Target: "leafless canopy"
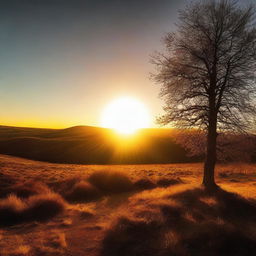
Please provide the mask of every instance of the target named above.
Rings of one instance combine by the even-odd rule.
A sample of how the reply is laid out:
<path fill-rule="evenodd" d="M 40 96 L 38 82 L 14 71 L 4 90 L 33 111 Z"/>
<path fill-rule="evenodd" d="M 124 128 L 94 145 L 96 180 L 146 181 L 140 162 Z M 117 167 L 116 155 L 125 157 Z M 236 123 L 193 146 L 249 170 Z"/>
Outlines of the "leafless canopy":
<path fill-rule="evenodd" d="M 161 94 L 165 101 L 165 114 L 158 119 L 161 124 L 171 123 L 179 127 L 197 127 L 209 129 L 209 119 L 216 114 L 217 130 L 228 130 L 243 131 L 252 129 L 255 113 L 256 91 L 255 77 L 256 67 L 256 30 L 254 25 L 255 17 L 255 11 L 253 6 L 249 6 L 243 9 L 236 2 L 228 0 L 221 0 L 217 1 L 203 1 L 192 4 L 180 13 L 180 20 L 175 33 L 170 33 L 165 36 L 164 41 L 167 52 L 155 55 L 152 60 L 157 68 L 157 73 L 153 75 L 156 82 L 162 85 Z"/>

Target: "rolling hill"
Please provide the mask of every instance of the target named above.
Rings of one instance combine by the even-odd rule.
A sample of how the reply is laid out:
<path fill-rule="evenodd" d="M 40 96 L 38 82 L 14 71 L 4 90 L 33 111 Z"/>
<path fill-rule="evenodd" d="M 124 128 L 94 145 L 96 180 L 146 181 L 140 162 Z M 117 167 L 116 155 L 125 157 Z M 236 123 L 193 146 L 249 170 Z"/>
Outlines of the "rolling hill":
<path fill-rule="evenodd" d="M 123 164 L 164 163 L 189 162 L 197 160 L 186 156 L 185 150 L 174 142 L 171 129 L 143 129 L 139 131 L 134 135 L 128 136 L 120 136 L 110 129 L 87 126 L 78 126 L 65 129 L 51 129 L 29 128 L 4 126 L 0 126 L 0 153 L 10 155 L 22 157 L 35 160 L 60 163 L 89 164 Z"/>

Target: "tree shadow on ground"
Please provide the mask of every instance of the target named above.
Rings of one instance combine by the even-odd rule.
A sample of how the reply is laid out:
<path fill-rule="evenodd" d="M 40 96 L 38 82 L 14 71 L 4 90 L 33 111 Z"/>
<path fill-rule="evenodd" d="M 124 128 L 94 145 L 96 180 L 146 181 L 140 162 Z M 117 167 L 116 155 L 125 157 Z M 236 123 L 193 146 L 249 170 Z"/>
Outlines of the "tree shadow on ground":
<path fill-rule="evenodd" d="M 203 188 L 191 189 L 171 195 L 168 199 L 176 204 L 160 204 L 156 206 L 160 212 L 158 218 L 151 214 L 143 215 L 152 217 L 146 218 L 120 217 L 106 233 L 105 237 L 102 243 L 101 255 L 108 256 L 133 256 L 137 255 L 150 256 L 164 256 L 177 255 L 186 256 L 190 255 L 201 256 L 226 256 L 231 255 L 242 256 L 248 256 L 255 255 L 256 251 L 256 205 L 255 201 L 245 199 L 237 195 L 218 188 L 213 191 L 208 191 Z M 150 213 L 150 207 L 146 208 Z"/>

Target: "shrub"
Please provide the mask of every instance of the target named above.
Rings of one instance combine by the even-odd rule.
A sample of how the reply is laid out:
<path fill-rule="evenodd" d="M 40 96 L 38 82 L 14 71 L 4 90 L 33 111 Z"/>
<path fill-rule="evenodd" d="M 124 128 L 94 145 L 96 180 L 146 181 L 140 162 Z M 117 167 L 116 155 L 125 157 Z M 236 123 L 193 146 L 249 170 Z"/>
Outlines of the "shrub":
<path fill-rule="evenodd" d="M 106 171 L 98 171 L 94 173 L 88 178 L 89 182 L 96 187 L 102 191 L 107 194 L 117 193 L 128 192 L 133 190 L 133 185 L 129 178 L 124 174 L 120 172 Z"/>
<path fill-rule="evenodd" d="M 29 198 L 27 202 L 27 207 L 24 212 L 25 218 L 28 221 L 36 220 L 39 221 L 44 221 L 49 219 L 64 211 L 66 204 L 62 198 L 62 197 L 57 194 L 53 193 L 46 193 L 48 194 L 40 195 L 36 195 Z"/>
<path fill-rule="evenodd" d="M 91 184 L 87 182 L 83 181 L 81 181 L 77 183 L 65 194 L 65 197 L 68 201 L 73 202 L 74 202 L 93 201 L 99 199 L 101 196 L 101 194 L 99 190 Z"/>
<path fill-rule="evenodd" d="M 53 217 L 61 212 L 65 209 L 65 203 L 62 198 L 58 195 L 53 193 L 49 193 L 42 195 L 36 195 L 22 200 L 15 195 L 10 195 L 5 199 L 0 200 L 0 225 L 5 226 L 18 224 L 23 222 L 38 221 L 42 221 L 47 220 Z"/>

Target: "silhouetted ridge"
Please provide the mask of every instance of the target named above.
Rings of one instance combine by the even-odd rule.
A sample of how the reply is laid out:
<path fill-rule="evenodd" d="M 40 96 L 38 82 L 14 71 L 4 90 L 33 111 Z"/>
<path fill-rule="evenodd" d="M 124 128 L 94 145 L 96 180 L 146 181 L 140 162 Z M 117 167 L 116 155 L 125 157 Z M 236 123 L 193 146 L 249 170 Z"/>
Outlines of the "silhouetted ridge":
<path fill-rule="evenodd" d="M 64 163 L 95 164 L 130 164 L 163 163 L 186 162 L 196 160 L 186 156 L 185 150 L 174 142 L 171 129 L 143 129 L 138 131 L 131 140 L 135 139 L 131 146 L 129 144 L 131 139 L 120 136 L 110 129 L 90 126 L 76 126 L 64 129 L 44 129 L 16 127 L 0 126 L 0 153 L 32 159 L 51 162 Z"/>

